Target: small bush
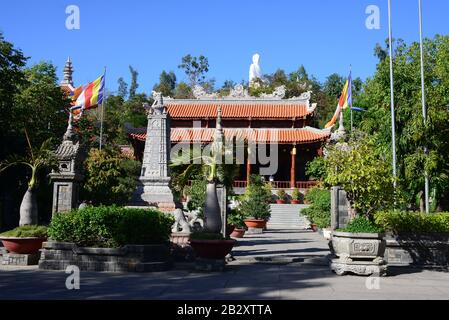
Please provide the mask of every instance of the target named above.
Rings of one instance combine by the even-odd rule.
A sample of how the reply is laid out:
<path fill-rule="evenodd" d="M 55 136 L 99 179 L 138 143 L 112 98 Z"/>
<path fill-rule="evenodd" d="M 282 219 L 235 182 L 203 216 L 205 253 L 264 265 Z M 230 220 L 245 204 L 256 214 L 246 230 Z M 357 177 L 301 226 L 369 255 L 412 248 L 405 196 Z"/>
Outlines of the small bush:
<path fill-rule="evenodd" d="M 280 200 L 285 200 L 286 198 L 286 193 L 284 189 L 280 189 L 277 191 L 277 195 L 279 199 Z"/>
<path fill-rule="evenodd" d="M 304 195 L 300 192 L 298 188 L 295 188 L 292 193 L 292 199 L 295 200 L 303 201 L 304 199 Z"/>
<path fill-rule="evenodd" d="M 232 224 L 233 225 L 237 227 L 235 228 L 244 228 L 245 226 L 244 222 L 245 218 L 244 214 L 238 209 L 231 209 L 229 213 L 227 219 L 228 224 Z"/>
<path fill-rule="evenodd" d="M 262 180 L 261 176 L 255 175 L 251 175 L 250 183 L 246 189 L 245 193 L 242 197 L 241 203 L 239 208 L 246 217 L 250 217 L 255 219 L 266 220 L 270 218 L 271 214 L 271 210 L 267 199 L 272 196 L 266 187 L 266 184 Z"/>
<path fill-rule="evenodd" d="M 431 214 L 427 214 L 414 212 L 392 211 L 387 211 L 383 212 L 379 212 L 375 214 L 375 222 L 386 230 L 391 231 L 396 233 L 400 232 L 421 233 L 449 233 L 449 212 L 444 212 Z"/>
<path fill-rule="evenodd" d="M 20 238 L 33 237 L 46 238 L 47 236 L 47 227 L 43 226 L 35 225 L 24 225 L 26 226 L 21 226 L 11 230 L 1 233 L 0 236 L 5 237 L 16 237 Z"/>
<path fill-rule="evenodd" d="M 346 228 L 338 230 L 339 231 L 355 233 L 379 233 L 384 231 L 384 229 L 380 227 L 366 217 L 364 216 L 358 216 L 352 220 L 347 226 Z"/>
<path fill-rule="evenodd" d="M 170 228 L 174 221 L 172 216 L 155 210 L 136 209 L 113 206 L 101 206 L 99 207 L 89 207 L 79 210 L 75 210 L 68 213 L 61 213 L 54 216 L 52 221 L 48 230 L 48 234 L 52 240 L 67 242 L 73 242 L 80 246 L 93 247 L 117 247 L 129 244 L 153 244 L 162 243 L 168 241 L 170 234 Z"/>
<path fill-rule="evenodd" d="M 310 206 L 302 210 L 301 213 L 307 216 L 311 223 L 315 223 L 319 228 L 324 228 L 329 227 L 331 222 L 330 213 L 330 209 L 331 205 L 330 200 L 330 191 L 325 189 L 313 188 L 308 190 L 305 197 Z"/>

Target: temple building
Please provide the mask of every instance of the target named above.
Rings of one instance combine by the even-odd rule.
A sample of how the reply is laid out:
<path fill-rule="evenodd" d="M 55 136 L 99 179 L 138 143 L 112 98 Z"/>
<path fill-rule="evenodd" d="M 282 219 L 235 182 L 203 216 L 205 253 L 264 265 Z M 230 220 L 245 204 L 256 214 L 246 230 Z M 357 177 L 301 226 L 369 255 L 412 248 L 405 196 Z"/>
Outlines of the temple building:
<path fill-rule="evenodd" d="M 205 146 L 212 141 L 214 132 L 218 108 L 222 108 L 222 123 L 224 134 L 226 140 L 245 141 L 244 160 L 240 167 L 240 172 L 234 182 L 234 188 L 245 188 L 251 173 L 260 174 L 260 169 L 268 165 L 261 163 L 259 155 L 247 150 L 252 150 L 249 146 L 256 146 L 255 151 L 260 152 L 256 145 L 269 144 L 264 151 L 269 158 L 277 162 L 277 170 L 264 178 L 271 181 L 274 188 L 296 188 L 305 189 L 315 184 L 314 180 L 310 181 L 305 171 L 307 163 L 316 157 L 322 155 L 322 144 L 331 137 L 330 128 L 323 130 L 308 126 L 316 113 L 317 104 L 310 102 L 311 92 L 305 92 L 299 97 L 283 99 L 286 90 L 282 87 L 277 88 L 273 94 L 265 94 L 260 97 L 249 96 L 247 92 L 242 86 L 238 84 L 227 97 L 219 97 L 215 94 L 206 94 L 200 87 L 196 87 L 194 91 L 195 99 L 173 99 L 165 96 L 163 100 L 171 119 L 171 141 L 172 147 L 177 144 L 188 144 L 199 143 Z M 133 146 L 136 159 L 141 160 L 146 139 L 152 137 L 146 137 L 146 127 L 142 128 L 128 128 L 128 135 Z M 277 155 L 270 155 L 270 145 L 275 145 Z"/>
<path fill-rule="evenodd" d="M 237 141 L 243 142 L 243 159 L 239 163 L 239 173 L 234 182 L 235 189 L 246 188 L 250 174 L 262 174 L 267 181 L 272 181 L 273 188 L 283 188 L 287 189 L 296 187 L 302 189 L 315 185 L 315 181 L 310 181 L 306 171 L 306 165 L 317 156 L 321 156 L 323 143 L 331 138 L 331 128 L 325 129 L 318 129 L 310 126 L 311 122 L 316 114 L 317 104 L 310 102 L 311 92 L 307 91 L 296 97 L 284 100 L 285 90 L 283 86 L 276 88 L 272 94 L 263 94 L 259 97 L 250 96 L 245 88 L 241 84 L 233 88 L 228 96 L 222 97 L 215 93 L 209 94 L 200 86 L 196 86 L 193 91 L 194 99 L 174 99 L 170 97 L 163 97 L 163 102 L 167 109 L 170 119 L 171 135 L 170 139 L 172 148 L 178 144 L 190 145 L 195 144 L 207 145 L 212 142 L 219 106 L 222 110 L 222 125 L 226 141 L 233 140 L 238 149 Z M 142 161 L 144 148 L 146 139 L 152 137 L 146 137 L 147 127 L 139 128 L 127 128 L 129 140 L 133 150 L 127 146 L 122 146 L 122 150 L 127 153 L 132 152 L 137 160 Z M 75 90 L 72 79 L 73 67 L 69 57 L 64 68 L 64 77 L 61 83 L 62 89 L 69 93 Z M 263 174 L 261 170 L 267 167 L 266 161 L 267 156 L 271 161 L 276 161 L 275 171 L 267 175 Z M 266 145 L 262 152 L 259 145 Z M 277 154 L 271 154 L 273 149 Z"/>

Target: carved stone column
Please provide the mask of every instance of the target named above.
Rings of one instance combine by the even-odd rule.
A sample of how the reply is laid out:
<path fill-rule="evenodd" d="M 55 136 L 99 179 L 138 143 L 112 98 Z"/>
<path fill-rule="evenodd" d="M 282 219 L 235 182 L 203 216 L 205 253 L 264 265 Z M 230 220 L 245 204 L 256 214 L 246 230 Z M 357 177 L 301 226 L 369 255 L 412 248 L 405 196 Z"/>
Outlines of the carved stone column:
<path fill-rule="evenodd" d="M 169 186 L 170 182 L 169 170 L 170 140 L 170 119 L 166 108 L 163 103 L 162 95 L 159 95 L 152 106 L 144 105 L 148 112 L 148 119 L 147 132 L 141 172 L 137 189 L 134 194 L 131 203 L 132 206 L 154 206 L 165 212 L 172 212 L 175 208 L 175 206 L 173 194 Z"/>

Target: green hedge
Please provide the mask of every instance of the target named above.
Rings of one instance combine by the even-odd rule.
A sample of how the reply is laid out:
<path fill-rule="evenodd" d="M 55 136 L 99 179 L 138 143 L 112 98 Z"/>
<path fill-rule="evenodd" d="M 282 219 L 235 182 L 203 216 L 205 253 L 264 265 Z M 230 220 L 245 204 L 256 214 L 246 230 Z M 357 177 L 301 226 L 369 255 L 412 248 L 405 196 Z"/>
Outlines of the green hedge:
<path fill-rule="evenodd" d="M 348 225 L 343 229 L 339 229 L 338 231 L 348 232 L 355 233 L 379 233 L 384 232 L 384 228 L 383 228 L 367 218 L 368 217 L 362 216 L 358 216 L 348 223 Z"/>
<path fill-rule="evenodd" d="M 396 232 L 415 233 L 449 233 L 449 212 L 445 212 L 430 214 L 412 212 L 394 211 L 388 211 L 384 212 L 379 212 L 375 214 L 375 223 L 388 231 Z"/>
<path fill-rule="evenodd" d="M 75 210 L 68 213 L 61 213 L 54 216 L 48 230 L 48 234 L 51 239 L 56 241 L 73 242 L 80 246 L 91 247 L 117 247 L 128 244 L 155 244 L 165 242 L 169 240 L 171 226 L 174 221 L 171 215 L 165 214 L 156 210 L 137 209 L 112 206 L 101 206 L 97 207 L 89 207 L 79 210 Z"/>
<path fill-rule="evenodd" d="M 313 188 L 306 191 L 305 199 L 310 205 L 308 208 L 302 209 L 301 213 L 307 216 L 311 223 L 315 223 L 320 228 L 324 228 L 329 227 L 331 222 L 330 215 L 330 209 L 331 205 L 330 200 L 330 191 L 325 189 L 317 188 Z"/>

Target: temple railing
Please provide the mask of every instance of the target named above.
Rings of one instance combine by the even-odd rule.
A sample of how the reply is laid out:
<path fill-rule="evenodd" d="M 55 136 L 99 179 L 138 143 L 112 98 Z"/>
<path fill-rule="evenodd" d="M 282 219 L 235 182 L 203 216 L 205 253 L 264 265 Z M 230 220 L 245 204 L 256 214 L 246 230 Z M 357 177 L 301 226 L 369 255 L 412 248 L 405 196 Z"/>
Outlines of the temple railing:
<path fill-rule="evenodd" d="M 313 187 L 317 185 L 319 183 L 316 181 L 296 181 L 295 183 L 295 187 L 299 189 L 308 189 Z M 272 187 L 274 189 L 290 189 L 291 185 L 290 181 L 271 181 Z M 233 185 L 234 188 L 246 188 L 247 186 L 247 181 L 245 180 L 234 180 Z M 192 184 L 192 180 L 189 180 L 187 184 L 187 185 L 191 186 Z"/>

